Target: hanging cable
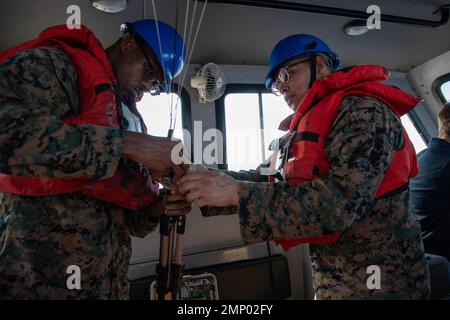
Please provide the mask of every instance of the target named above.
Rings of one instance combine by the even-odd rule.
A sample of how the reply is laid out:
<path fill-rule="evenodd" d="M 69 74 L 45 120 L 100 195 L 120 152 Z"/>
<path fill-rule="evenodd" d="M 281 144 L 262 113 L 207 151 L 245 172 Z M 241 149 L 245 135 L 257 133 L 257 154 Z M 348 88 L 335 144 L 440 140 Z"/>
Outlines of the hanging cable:
<path fill-rule="evenodd" d="M 177 95 L 175 107 L 173 101 L 173 96 L 168 101 L 170 116 L 169 131 L 168 135 L 171 139 L 171 134 L 174 130 L 176 125 L 177 115 L 181 92 L 184 84 L 188 69 L 195 46 L 201 24 L 202 23 L 208 0 L 205 1 L 198 22 L 192 42 L 191 42 L 198 4 L 198 0 L 195 0 L 192 16 L 190 20 L 188 40 L 182 50 L 182 57 L 185 53 L 184 50 L 186 49 L 188 58 L 185 62 L 185 67 L 180 76 L 181 80 L 179 83 L 177 90 Z M 161 58 L 163 58 L 162 51 L 161 41 L 158 23 L 158 19 L 155 1 L 152 0 L 152 5 L 156 28 Z M 190 0 L 186 0 L 187 6 L 183 34 L 183 39 L 186 39 L 186 34 L 188 25 L 190 2 Z M 173 88 L 171 83 L 169 84 L 166 76 L 166 72 L 164 64 L 162 65 L 164 76 L 165 90 L 167 94 L 172 93 Z M 177 30 L 178 22 L 178 3 L 177 1 L 176 28 Z"/>
<path fill-rule="evenodd" d="M 146 19 L 146 0 L 143 0 L 143 15 L 142 19 Z"/>
<path fill-rule="evenodd" d="M 191 48 L 189 52 L 188 59 L 188 64 L 189 64 L 194 50 L 195 48 L 196 41 L 200 28 L 203 18 L 208 0 L 206 0 L 203 7 L 200 17 L 199 21 Z M 181 83 L 181 87 L 184 84 L 185 78 L 187 74 L 187 67 L 182 75 Z M 198 2 L 197 0 L 196 3 Z"/>
<path fill-rule="evenodd" d="M 182 90 L 189 66 L 195 46 L 199 31 L 202 23 L 208 0 L 206 0 L 203 6 L 200 16 L 192 43 L 190 40 L 192 37 L 193 28 L 195 20 L 196 12 L 197 8 L 198 0 L 195 0 L 194 7 L 190 25 L 190 29 L 188 39 L 188 45 L 189 43 L 191 48 L 187 49 L 188 53 L 188 57 L 186 61 L 186 66 L 184 70 L 181 75 L 181 81 L 179 84 L 177 102 L 175 107 L 177 112 L 179 103 L 179 99 L 181 91 Z M 188 14 L 186 16 L 184 35 L 186 30 Z M 173 128 L 175 128 L 176 122 L 176 117 L 177 113 L 175 113 L 174 124 Z M 187 1 L 188 5 L 189 7 L 189 1 Z"/>
<path fill-rule="evenodd" d="M 175 115 L 173 123 L 173 129 L 175 129 L 178 112 L 178 105 L 180 102 L 180 98 L 182 90 L 182 84 L 180 83 L 177 88 L 177 92 L 175 108 Z M 186 7 L 186 12 L 184 22 L 183 35 L 183 39 L 186 39 L 187 24 L 189 15 L 189 11 L 190 5 L 189 6 L 190 1 L 188 0 L 186 2 L 187 6 Z M 187 44 L 182 47 L 182 57 L 184 57 L 185 53 L 185 47 L 189 44 L 185 43 Z M 185 62 L 185 67 L 184 65 L 185 70 L 186 70 L 188 66 L 188 62 L 186 60 Z M 171 115 L 171 119 L 170 123 L 172 129 L 172 113 Z M 177 19 L 178 21 L 178 3 L 177 5 Z M 173 94 L 172 96 L 172 102 L 173 100 Z M 177 22 L 175 23 L 178 24 Z"/>
<path fill-rule="evenodd" d="M 187 24 L 189 15 L 189 11 L 190 5 L 189 7 L 190 0 L 187 0 L 187 5 L 185 18 L 184 23 L 183 35 L 183 39 L 186 39 Z M 184 57 L 185 52 L 183 51 L 188 48 L 187 47 L 188 44 L 186 42 L 186 44 L 182 49 L 182 56 Z M 180 84 L 177 91 L 179 97 L 182 89 L 182 85 Z M 187 70 L 188 66 L 188 62 L 186 60 L 185 70 Z"/>
<path fill-rule="evenodd" d="M 161 59 L 163 60 L 164 58 L 162 50 L 161 38 L 160 35 L 158 21 L 157 12 L 154 0 L 152 0 L 153 14 L 154 12 L 155 22 L 155 26 L 156 28 L 158 41 L 160 54 Z M 164 63 L 162 63 L 162 67 L 164 75 L 164 82 L 167 86 L 167 83 L 166 72 Z"/>
<path fill-rule="evenodd" d="M 158 41 L 160 54 L 161 60 L 165 59 L 164 58 L 162 51 L 162 47 L 160 34 L 159 29 L 157 12 L 155 2 L 156 1 L 152 0 L 152 5 L 155 23 L 155 27 L 156 27 Z M 166 94 L 168 90 L 169 92 L 170 87 L 166 75 L 165 65 L 163 61 L 161 66 L 163 70 L 165 88 Z M 170 101 L 168 101 L 168 106 L 170 110 Z M 170 135 L 170 130 L 169 128 L 169 134 L 167 135 Z"/>
<path fill-rule="evenodd" d="M 192 47 L 192 43 L 191 42 L 194 23 L 197 9 L 198 1 L 194 1 L 193 7 L 193 11 L 189 26 L 189 32 L 188 36 L 187 41 L 185 41 L 186 44 L 187 56 L 189 56 L 189 53 Z M 180 76 L 181 81 L 178 88 L 177 92 L 177 96 L 179 97 L 184 83 L 185 74 L 187 73 L 187 69 L 189 64 L 189 57 L 186 61 L 186 65 Z M 177 108 L 179 101 L 179 99 L 177 99 L 177 105 L 175 106 L 176 110 L 175 109 L 176 113 L 173 117 L 174 118 L 173 125 L 171 120 L 171 128 L 175 129 L 176 124 L 177 112 Z M 185 29 L 183 33 L 183 39 L 186 39 L 187 23 L 187 21 L 189 17 L 189 15 L 187 14 L 185 20 Z M 189 4 L 189 0 L 187 1 L 188 10 L 189 9 Z M 186 12 L 188 13 L 189 10 Z M 172 114 L 171 117 L 172 119 Z"/>
<path fill-rule="evenodd" d="M 171 97 L 170 98 L 170 117 L 169 132 L 168 136 L 171 137 L 171 133 L 173 133 L 176 127 L 176 123 L 178 112 L 178 106 L 181 90 L 177 86 L 177 94 L 176 98 L 175 107 L 174 107 L 174 82 L 173 80 L 170 93 Z M 176 14 L 175 27 L 176 32 L 178 33 L 179 10 L 179 0 L 177 0 Z M 178 51 L 176 47 L 177 42 L 176 39 L 177 35 L 178 34 L 174 33 L 174 52 Z M 182 45 L 181 52 L 181 57 L 184 57 L 185 52 L 184 51 L 184 45 Z M 173 70 L 175 65 L 175 59 L 173 62 Z M 183 40 L 185 35 L 185 29 L 183 33 Z M 187 7 L 187 13 L 189 9 L 189 3 Z M 185 28 L 186 30 L 186 20 L 185 22 Z"/>
<path fill-rule="evenodd" d="M 193 11 L 190 23 L 189 32 L 187 42 L 191 47 L 189 47 L 188 49 L 188 53 L 189 53 L 191 48 L 192 48 L 192 41 L 191 43 L 193 28 L 195 20 L 196 14 L 197 9 L 198 1 L 195 0 L 194 3 L 193 7 Z"/>
<path fill-rule="evenodd" d="M 173 50 L 175 54 L 177 51 L 177 40 L 178 26 L 179 4 L 179 0 L 177 0 L 176 8 L 175 21 L 175 31 L 173 37 Z M 172 71 L 174 71 L 175 67 L 176 61 L 174 58 L 172 61 Z M 174 82 L 173 80 L 170 92 L 173 92 L 174 90 L 174 86 L 173 88 Z M 183 50 L 181 47 L 182 51 L 182 55 L 183 54 Z"/>
<path fill-rule="evenodd" d="M 169 94 L 170 94 L 170 120 L 168 136 L 170 139 L 175 129 L 175 124 L 177 116 L 177 103 L 175 106 L 175 117 L 173 114 L 173 109 L 174 111 L 173 105 L 174 91 L 174 81 L 172 81 Z M 173 36 L 173 50 L 175 54 L 177 51 L 177 43 L 176 38 L 177 40 L 178 26 L 179 4 L 179 0 L 177 0 L 176 10 L 175 21 L 175 31 L 176 31 Z M 176 60 L 174 59 L 173 58 L 172 65 L 172 71 L 174 71 L 175 67 Z M 181 48 L 182 54 L 181 56 L 183 57 L 183 48 Z"/>

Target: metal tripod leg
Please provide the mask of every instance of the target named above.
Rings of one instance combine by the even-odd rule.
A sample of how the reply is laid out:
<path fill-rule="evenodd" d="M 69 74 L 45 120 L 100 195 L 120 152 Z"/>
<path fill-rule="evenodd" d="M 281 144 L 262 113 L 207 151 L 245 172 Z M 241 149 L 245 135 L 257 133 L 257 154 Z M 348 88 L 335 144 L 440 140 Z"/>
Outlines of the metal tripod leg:
<path fill-rule="evenodd" d="M 174 245 L 174 259 L 172 265 L 171 271 L 172 289 L 172 296 L 176 299 L 178 295 L 179 284 L 182 278 L 183 271 L 184 267 L 182 263 L 182 253 L 184 236 L 185 228 L 185 224 L 186 216 L 180 216 L 176 218 L 173 230 L 174 238 L 175 238 Z"/>
<path fill-rule="evenodd" d="M 172 226 L 170 221 L 170 217 L 163 215 L 160 219 L 160 249 L 159 262 L 156 267 L 156 284 L 157 300 L 165 300 L 168 290 L 170 284 L 168 280 L 169 276 L 170 255 L 169 253 L 170 243 L 170 239 Z"/>
<path fill-rule="evenodd" d="M 156 278 L 156 289 L 158 300 L 173 300 L 177 298 L 178 293 L 179 283 L 182 277 L 183 267 L 181 259 L 182 257 L 182 245 L 185 228 L 185 216 L 170 217 L 163 214 L 160 221 L 160 251 L 159 262 L 156 268 L 157 277 Z"/>

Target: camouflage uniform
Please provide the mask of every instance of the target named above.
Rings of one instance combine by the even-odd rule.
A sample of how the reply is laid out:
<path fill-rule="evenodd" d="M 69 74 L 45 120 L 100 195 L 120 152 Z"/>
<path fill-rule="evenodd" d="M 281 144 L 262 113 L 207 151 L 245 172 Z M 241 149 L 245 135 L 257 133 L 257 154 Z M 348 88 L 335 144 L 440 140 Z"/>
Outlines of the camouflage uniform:
<path fill-rule="evenodd" d="M 109 203 L 96 200 L 77 193 L 40 197 L 28 197 L 0 192 L 0 299 L 20 298 L 63 299 L 69 298 L 112 299 L 127 298 L 129 289 L 127 274 L 131 251 L 130 235 L 143 237 L 156 228 L 157 222 L 149 216 L 150 207 L 133 212 Z M 70 126 L 63 123 L 62 117 L 77 114 L 77 77 L 76 70 L 70 59 L 61 51 L 51 48 L 37 48 L 20 53 L 0 65 L 0 172 L 4 174 L 68 179 L 87 176 L 96 180 L 111 177 L 115 172 L 121 157 L 124 140 L 123 130 L 91 125 Z M 81 268 L 81 290 L 68 290 L 66 283 L 69 276 L 67 269 L 71 264 Z"/>
<path fill-rule="evenodd" d="M 344 100 L 325 144 L 325 152 L 331 169 L 324 177 L 292 187 L 283 182 L 273 184 L 262 182 L 266 179 L 256 171 L 226 172 L 236 179 L 243 180 L 239 210 L 242 237 L 248 244 L 275 238 L 288 239 L 319 236 L 336 232 L 343 232 L 343 236 L 337 243 L 329 245 L 310 245 L 315 292 L 317 299 L 426 299 L 429 292 L 429 274 L 424 255 L 419 225 L 411 213 L 409 202 L 409 189 L 374 200 L 377 189 L 396 150 L 403 146 L 403 140 L 401 123 L 391 110 L 377 100 L 367 97 L 348 96 Z M 368 289 L 367 281 L 373 272 L 366 269 L 372 265 L 379 266 L 381 273 L 381 289 Z M 235 207 L 223 208 L 208 208 L 206 215 L 237 213 Z"/>

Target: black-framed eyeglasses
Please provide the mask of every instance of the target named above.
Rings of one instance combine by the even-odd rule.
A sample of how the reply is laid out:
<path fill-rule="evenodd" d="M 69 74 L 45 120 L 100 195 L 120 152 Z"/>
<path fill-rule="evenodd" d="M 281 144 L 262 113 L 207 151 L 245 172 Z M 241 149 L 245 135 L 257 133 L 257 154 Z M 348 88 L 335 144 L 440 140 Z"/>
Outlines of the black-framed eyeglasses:
<path fill-rule="evenodd" d="M 282 95 L 280 89 L 282 85 L 287 84 L 290 80 L 291 74 L 290 74 L 288 69 L 298 64 L 310 61 L 310 60 L 309 56 L 308 58 L 294 61 L 286 65 L 279 70 L 273 83 L 272 84 L 271 88 L 272 92 L 273 93 L 278 96 Z"/>
<path fill-rule="evenodd" d="M 145 73 L 146 79 L 150 84 L 150 94 L 153 96 L 159 95 L 161 91 L 162 85 L 158 79 L 157 78 L 157 73 L 150 59 L 145 51 L 144 47 L 141 41 L 143 41 L 141 39 L 137 39 L 138 44 L 140 48 L 140 49 L 144 56 L 147 64 L 145 70 L 146 68 Z"/>
<path fill-rule="evenodd" d="M 125 23 L 126 29 L 122 30 L 127 32 L 135 38 L 142 53 L 146 61 L 145 74 L 146 79 L 150 84 L 150 88 L 149 93 L 153 96 L 159 95 L 163 86 L 157 78 L 157 72 L 151 61 L 144 48 L 144 41 L 141 36 L 134 32 L 132 24 L 128 23 Z"/>

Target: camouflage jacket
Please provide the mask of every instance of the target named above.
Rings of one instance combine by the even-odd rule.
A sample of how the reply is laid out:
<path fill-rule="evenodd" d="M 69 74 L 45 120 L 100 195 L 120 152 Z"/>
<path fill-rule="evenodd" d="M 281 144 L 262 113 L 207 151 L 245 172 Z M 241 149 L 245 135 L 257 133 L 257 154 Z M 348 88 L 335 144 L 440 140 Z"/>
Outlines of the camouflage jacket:
<path fill-rule="evenodd" d="M 131 235 L 143 237 L 155 228 L 158 222 L 149 216 L 150 208 L 144 208 L 135 212 L 128 211 L 112 204 L 95 200 L 77 193 L 42 197 L 27 197 L 4 193 L 0 193 L 0 299 L 120 299 L 128 297 L 129 286 L 127 273 L 131 252 Z M 63 117 L 77 113 L 77 76 L 75 67 L 63 52 L 52 48 L 38 48 L 22 52 L 0 65 L 0 172 L 4 174 L 68 179 L 88 176 L 94 179 L 108 178 L 114 174 L 122 154 L 124 135 L 123 130 L 91 125 L 68 126 L 62 121 Z M 80 267 L 81 289 L 68 289 L 67 280 L 73 274 L 67 270 L 72 265 Z"/>
<path fill-rule="evenodd" d="M 419 225 L 411 212 L 409 204 L 409 189 L 374 200 L 377 189 L 395 152 L 403 145 L 402 124 L 390 109 L 378 101 L 368 97 L 347 96 L 344 100 L 325 144 L 325 153 L 330 164 L 330 170 L 324 177 L 292 187 L 283 182 L 267 183 L 266 177 L 260 175 L 259 170 L 232 172 L 226 172 L 236 179 L 242 180 L 241 186 L 239 212 L 242 238 L 249 243 L 279 238 L 290 239 L 305 237 L 314 237 L 336 232 L 343 232 L 343 236 L 337 243 L 329 245 L 310 245 L 310 250 L 316 299 L 418 299 L 427 298 L 429 290 L 429 276 L 424 254 Z M 237 213 L 238 208 L 208 208 L 206 215 Z M 379 266 L 379 273 L 372 271 L 373 265 Z M 379 283 L 373 276 L 379 275 Z"/>

